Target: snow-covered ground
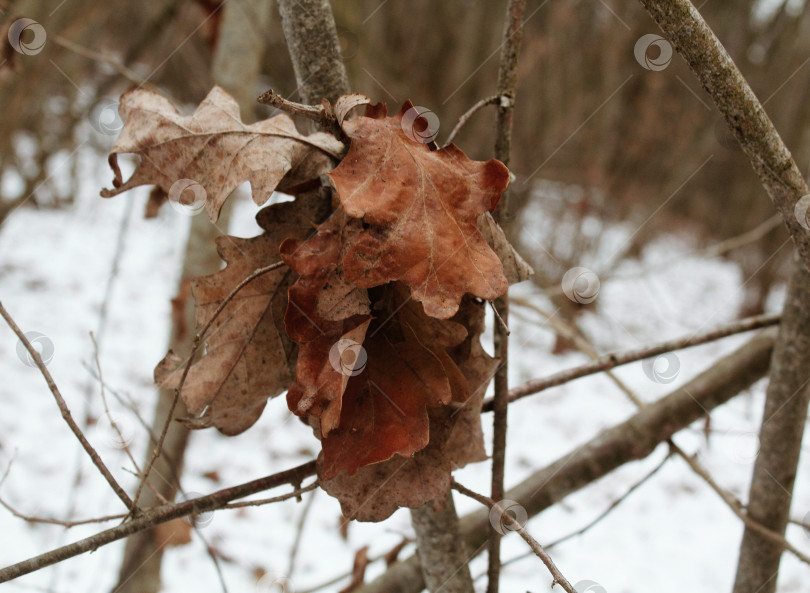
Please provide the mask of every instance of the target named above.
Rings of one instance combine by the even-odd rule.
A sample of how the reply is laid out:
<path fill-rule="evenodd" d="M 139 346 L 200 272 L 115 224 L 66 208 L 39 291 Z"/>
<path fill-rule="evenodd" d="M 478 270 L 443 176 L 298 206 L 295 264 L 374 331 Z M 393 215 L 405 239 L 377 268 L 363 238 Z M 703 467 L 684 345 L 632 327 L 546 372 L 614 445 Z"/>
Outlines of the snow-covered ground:
<path fill-rule="evenodd" d="M 156 392 L 150 383 L 154 366 L 165 352 L 170 304 L 179 270 L 189 217 L 166 207 L 156 221 L 141 218 L 146 190 L 108 200 L 98 199 L 98 190 L 112 178 L 99 157 L 88 153 L 79 194 L 72 209 L 57 211 L 16 210 L 0 230 L 0 299 L 24 330 L 41 332 L 54 351 L 48 368 L 87 435 L 125 488 L 133 489 L 132 468 L 105 418 L 99 388 L 89 371 L 94 365 L 90 331 L 96 332 L 111 411 L 139 461 L 146 440 L 133 415 L 109 390 L 131 397 L 148 422 Z M 551 554 L 571 582 L 593 581 L 588 592 L 712 593 L 731 590 L 742 526 L 715 494 L 678 459 L 670 459 L 661 471 L 591 530 L 554 548 Z M 29 515 L 78 519 L 122 512 L 121 504 L 86 457 L 64 423 L 39 372 L 18 358 L 16 337 L 3 324 L 0 335 L 0 473 L 14 462 L 0 491 L 3 499 Z M 625 262 L 602 282 L 595 311 L 579 321 L 600 352 L 623 349 L 688 334 L 731 319 L 741 299 L 742 274 L 728 261 L 689 258 L 690 245 L 664 236 L 645 250 L 641 261 Z M 339 504 L 318 490 L 304 526 L 297 562 L 290 575 L 290 552 L 305 505 L 291 501 L 263 507 L 217 512 L 201 534 L 227 558 L 222 564 L 229 591 L 270 593 L 272 578 L 258 579 L 261 572 L 287 576 L 298 593 L 350 571 L 356 549 L 369 544 L 371 558 L 383 554 L 412 532 L 405 509 L 382 524 L 351 524 L 346 542 L 341 537 Z M 608 378 L 599 374 L 520 401 L 510 409 L 507 485 L 513 484 L 633 413 L 633 406 Z M 189 493 L 205 493 L 278 471 L 312 459 L 318 444 L 310 430 L 289 415 L 283 397 L 270 402 L 260 421 L 244 434 L 229 439 L 209 430 L 192 435 L 182 487 Z M 765 389 L 762 382 L 712 415 L 713 434 L 707 443 L 700 424 L 675 436 L 681 447 L 697 453 L 720 483 L 744 499 L 757 446 L 756 433 Z M 587 524 L 665 457 L 663 446 L 648 459 L 625 466 L 530 521 L 529 531 L 546 544 Z M 2 586 L 4 592 L 46 591 L 64 593 L 109 591 L 114 583 L 124 543 L 118 542 Z M 513 385 L 588 361 L 580 354 L 551 355 L 554 337 L 544 320 L 530 310 L 512 318 L 511 379 Z M 97 532 L 98 526 L 63 527 L 29 524 L 0 508 L 0 565 L 4 566 Z M 671 383 L 655 383 L 637 363 L 618 369 L 615 373 L 646 401 L 653 401 L 703 370 L 713 360 L 743 343 L 748 337 L 738 336 L 677 353 L 678 375 Z M 215 569 L 198 537 L 191 544 L 168 550 L 163 561 L 166 593 L 220 591 Z M 549 592 L 551 579 L 536 557 L 528 556 L 505 567 L 503 591 Z M 100 313 L 128 200 L 134 200 L 125 248 L 108 303 L 106 327 L 98 335 Z M 779 591 L 804 591 L 809 569 L 785 554 Z M 792 514 L 801 519 L 810 511 L 810 457 L 803 457 Z M 483 492 L 488 489 L 489 463 L 480 463 L 457 472 L 459 482 Z M 243 236 L 256 234 L 253 203 L 240 201 L 231 233 Z M 505 537 L 503 558 L 523 556 L 528 549 L 518 536 Z M 514 290 L 547 310 L 551 303 L 535 288 L 523 284 Z M 810 554 L 810 535 L 793 526 L 787 535 L 796 546 Z M 618 228 L 606 234 L 616 249 L 632 230 Z M 459 513 L 475 510 L 476 502 L 457 496 Z M 473 576 L 485 573 L 485 555 L 472 561 Z M 368 569 L 370 579 L 385 568 L 380 561 Z M 582 263 L 598 271 L 598 261 Z M 345 581 L 324 591 L 340 590 Z"/>

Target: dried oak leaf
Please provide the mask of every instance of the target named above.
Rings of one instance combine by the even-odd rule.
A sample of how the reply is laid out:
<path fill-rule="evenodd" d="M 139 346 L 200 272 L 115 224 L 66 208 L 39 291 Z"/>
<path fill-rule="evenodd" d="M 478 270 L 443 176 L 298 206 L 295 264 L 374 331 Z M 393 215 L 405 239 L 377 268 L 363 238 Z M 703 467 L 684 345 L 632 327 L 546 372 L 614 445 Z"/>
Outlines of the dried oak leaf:
<path fill-rule="evenodd" d="M 509 242 L 503 230 L 489 212 L 482 214 L 478 221 L 478 228 L 487 242 L 502 262 L 504 274 L 510 285 L 528 280 L 534 273 L 533 269 L 520 255 Z"/>
<path fill-rule="evenodd" d="M 297 415 L 318 418 L 321 434 L 327 434 L 339 423 L 343 395 L 348 381 L 360 359 L 346 359 L 358 350 L 355 345 L 363 342 L 371 318 L 367 292 L 340 281 L 338 266 L 343 235 L 353 231 L 342 212 L 335 212 L 318 230 L 317 234 L 304 241 L 289 239 L 280 246 L 282 260 L 300 277 L 289 289 L 289 302 L 285 318 L 286 334 L 299 345 L 295 380 L 287 394 L 288 408 Z"/>
<path fill-rule="evenodd" d="M 407 288 L 399 282 L 372 290 L 371 312 L 355 291 L 346 293 L 346 283 L 339 282 L 342 247 L 351 236 L 360 232 L 356 221 L 348 221 L 339 210 L 308 241 L 287 240 L 281 247 L 282 258 L 300 277 L 290 289 L 286 325 L 288 335 L 300 345 L 295 381 L 288 391 L 288 407 L 296 414 L 310 418 L 322 443 L 324 458 L 322 474 L 329 479 L 342 470 L 354 475 L 361 467 L 390 459 L 395 454 L 409 456 L 424 448 L 429 442 L 429 408 L 449 404 L 455 399 L 465 401 L 469 392 L 466 380 L 445 350 L 464 341 L 467 332 L 461 325 L 428 317 L 419 305 L 410 299 Z M 326 298 L 342 303 L 343 319 L 326 319 L 319 309 L 319 300 Z"/>
<path fill-rule="evenodd" d="M 179 200 L 183 190 L 192 181 L 204 190 L 206 210 L 212 221 L 216 221 L 222 206 L 233 190 L 244 181 L 250 181 L 254 202 L 263 205 L 276 189 L 288 191 L 330 170 L 343 151 L 343 145 L 331 135 L 319 132 L 306 136 L 299 133 L 290 117 L 283 114 L 249 125 L 241 122 L 238 103 L 220 87 L 215 86 L 191 116 L 182 116 L 167 99 L 155 92 L 144 89 L 135 89 L 125 92 L 120 99 L 119 112 L 125 124 L 109 156 L 109 163 L 114 172 L 113 189 L 102 189 L 102 197 L 111 197 L 140 185 L 155 184 L 172 199 Z M 124 183 L 118 161 L 118 154 L 135 152 L 141 159 L 131 177 Z"/>
<path fill-rule="evenodd" d="M 413 297 L 423 304 L 426 313 L 433 317 L 446 319 L 454 315 L 464 294 L 468 293 L 490 300 L 505 294 L 508 286 L 500 260 L 487 244 L 477 227 L 478 216 L 494 209 L 508 183 L 510 173 L 498 160 L 472 161 L 454 144 L 433 152 L 426 144 L 412 139 L 403 128 L 403 117 L 413 106 L 407 101 L 396 116 L 388 118 L 379 106 L 367 106 L 366 116 L 343 121 L 342 128 L 351 141 L 348 154 L 329 176 L 343 207 L 349 216 L 362 219 L 367 228 L 352 241 L 342 261 L 347 281 L 368 288 L 399 280 L 410 287 Z"/>
<path fill-rule="evenodd" d="M 485 391 L 494 372 L 496 361 L 485 353 L 480 344 L 480 335 L 483 330 L 484 316 L 483 306 L 466 297 L 453 321 L 467 328 L 467 336 L 464 341 L 449 350 L 449 355 L 456 363 L 466 379 L 470 389 L 470 396 L 464 401 L 462 393 L 449 405 L 430 409 L 430 439 L 428 445 L 410 458 L 396 455 L 387 461 L 363 467 L 354 475 L 342 472 L 331 478 L 324 477 L 325 452 L 317 461 L 323 489 L 339 500 L 345 517 L 362 521 L 383 521 L 400 507 L 418 507 L 428 503 L 441 505 L 450 489 L 451 473 L 455 468 L 486 459 L 481 428 L 480 411 Z"/>
<path fill-rule="evenodd" d="M 288 388 L 292 379 L 291 367 L 295 357 L 295 344 L 288 338 L 284 329 L 284 315 L 287 305 L 287 292 L 296 275 L 284 265 L 250 281 L 227 303 L 206 334 L 207 349 L 204 356 L 192 365 L 180 394 L 190 414 L 203 417 L 190 425 L 197 427 L 214 426 L 227 435 L 237 434 L 249 428 L 260 416 L 268 398 L 276 396 Z M 276 204 L 259 211 L 257 221 L 266 233 L 250 239 L 222 236 L 217 239 L 217 248 L 227 266 L 219 272 L 195 279 L 192 284 L 198 330 L 207 324 L 228 295 L 254 271 L 280 261 L 279 244 L 288 237 L 304 238 L 311 233 L 315 222 L 322 219 L 324 206 L 328 206 L 320 195 L 306 194 L 291 202 Z M 155 370 L 155 382 L 166 388 L 177 388 L 186 362 L 170 352 Z"/>

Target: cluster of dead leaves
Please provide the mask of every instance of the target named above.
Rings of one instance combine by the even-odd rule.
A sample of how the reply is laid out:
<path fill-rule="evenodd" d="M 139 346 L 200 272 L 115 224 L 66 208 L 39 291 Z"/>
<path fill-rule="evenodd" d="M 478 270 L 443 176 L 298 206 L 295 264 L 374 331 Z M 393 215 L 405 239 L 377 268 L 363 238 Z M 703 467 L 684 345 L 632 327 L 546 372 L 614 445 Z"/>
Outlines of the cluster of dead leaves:
<path fill-rule="evenodd" d="M 402 118 L 412 106 L 408 101 L 394 118 L 359 94 L 341 97 L 332 109 L 345 136 L 340 140 L 326 133 L 301 135 L 286 114 L 247 126 L 241 122 L 235 101 L 216 87 L 191 116 L 181 116 L 165 99 L 150 91 L 134 90 L 122 96 L 119 112 L 126 123 L 109 159 L 115 174 L 114 189 L 101 192 L 106 198 L 142 184 L 155 184 L 158 195 L 172 197 L 172 186 L 178 179 L 191 179 L 205 189 L 207 213 L 214 221 L 227 197 L 240 182 L 250 181 L 254 201 L 261 206 L 276 189 L 296 195 L 295 201 L 265 206 L 256 218 L 265 233 L 250 239 L 221 236 L 216 245 L 227 267 L 193 282 L 198 329 L 207 326 L 205 354 L 189 368 L 180 392 L 197 427 L 214 426 L 226 434 L 239 434 L 258 420 L 268 398 L 286 391 L 289 409 L 310 424 L 323 445 L 318 465 L 322 487 L 341 501 L 345 515 L 363 520 L 383 520 L 400 506 L 414 507 L 446 499 L 452 469 L 485 458 L 479 418 L 481 401 L 496 364 L 479 345 L 484 323 L 484 302 L 505 294 L 509 283 L 525 279 L 530 272 L 490 215 L 507 185 L 510 173 L 499 161 L 474 162 L 453 145 L 438 150 L 414 140 L 402 129 Z M 155 369 L 158 384 L 179 387 L 187 363 L 170 353 Z M 124 183 L 117 161 L 119 153 L 134 153 L 141 158 L 132 176 Z M 364 116 L 348 118 L 350 110 L 365 105 Z M 285 264 L 252 276 L 282 259 Z"/>

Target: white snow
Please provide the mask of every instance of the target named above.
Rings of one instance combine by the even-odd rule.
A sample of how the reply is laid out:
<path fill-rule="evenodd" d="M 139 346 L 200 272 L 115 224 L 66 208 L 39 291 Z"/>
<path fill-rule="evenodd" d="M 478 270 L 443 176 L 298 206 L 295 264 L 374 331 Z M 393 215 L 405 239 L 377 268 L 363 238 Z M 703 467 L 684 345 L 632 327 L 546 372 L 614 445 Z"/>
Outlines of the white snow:
<path fill-rule="evenodd" d="M 41 332 L 53 343 L 54 355 L 48 366 L 73 413 L 120 482 L 131 491 L 136 481 L 104 415 L 98 385 L 87 369 L 95 368 L 89 331 L 98 331 L 99 316 L 128 199 L 134 201 L 125 250 L 109 302 L 108 319 L 101 341 L 101 367 L 108 387 L 132 398 L 145 419 L 150 422 L 155 391 L 151 384 L 152 370 L 165 352 L 170 305 L 180 265 L 189 218 L 166 207 L 157 221 L 141 218 L 147 190 L 103 201 L 97 192 L 112 179 L 99 155 L 83 149 L 80 191 L 72 208 L 61 210 L 18 209 L 0 229 L 0 299 L 24 330 Z M 593 529 L 553 549 L 551 554 L 571 582 L 593 581 L 590 592 L 712 593 L 731 590 L 742 529 L 739 521 L 682 461 L 675 458 Z M 39 372 L 17 358 L 17 339 L 4 324 L 0 335 L 0 472 L 14 460 L 0 495 L 25 513 L 62 519 L 92 517 L 122 512 L 121 504 L 70 434 Z M 674 237 L 662 237 L 644 250 L 642 261 L 624 261 L 603 280 L 595 306 L 578 320 L 600 353 L 628 348 L 688 334 L 734 318 L 744 280 L 736 266 L 722 260 L 689 257 L 691 246 Z M 341 540 L 339 504 L 320 490 L 305 524 L 296 565 L 289 576 L 290 551 L 304 505 L 293 500 L 263 507 L 217 512 L 201 534 L 228 559 L 221 562 L 230 592 L 272 592 L 271 577 L 257 581 L 257 570 L 287 576 L 299 592 L 350 571 L 356 549 L 369 544 L 371 558 L 383 554 L 411 532 L 407 510 L 380 524 L 351 524 L 347 541 Z M 635 412 L 633 406 L 605 375 L 582 379 L 523 400 L 510 408 L 507 481 L 511 485 Z M 311 431 L 289 413 L 282 397 L 270 402 L 259 423 L 242 435 L 228 439 L 211 430 L 193 434 L 182 484 L 187 493 L 204 493 L 279 471 L 311 459 L 319 446 Z M 712 435 L 707 443 L 700 422 L 675 437 L 688 452 L 696 452 L 720 483 L 745 499 L 756 446 L 756 435 L 765 386 L 764 381 L 712 414 Z M 664 458 L 662 446 L 650 458 L 625 466 L 533 519 L 528 530 L 544 544 L 586 525 Z M 123 541 L 5 584 L 3 592 L 49 591 L 59 593 L 110 591 L 115 582 Z M 554 336 L 536 312 L 521 310 L 537 323 L 512 318 L 511 379 L 513 385 L 586 362 L 584 354 L 551 355 Z M 29 524 L 0 508 L 0 563 L 4 566 L 96 532 L 99 526 L 63 527 Z M 671 383 L 654 383 L 637 362 L 614 372 L 645 401 L 653 401 L 706 368 L 715 359 L 744 343 L 748 336 L 737 336 L 677 353 L 678 372 Z M 220 591 L 216 573 L 199 537 L 189 545 L 167 550 L 164 562 L 165 592 L 172 593 Z M 503 591 L 550 592 L 550 576 L 535 556 L 528 556 L 504 568 Z M 139 462 L 146 442 L 133 413 L 108 392 L 111 409 Z M 800 520 L 810 511 L 809 458 L 803 457 L 792 512 Z M 800 591 L 809 569 L 785 554 L 779 591 Z M 488 489 L 489 463 L 481 463 L 456 472 L 458 481 L 481 492 Z M 255 235 L 255 204 L 243 198 L 236 209 L 234 234 Z M 528 547 L 514 534 L 504 538 L 504 559 L 525 555 Z M 549 310 L 550 302 L 535 288 L 525 283 L 514 290 Z M 810 554 L 810 535 L 792 526 L 788 536 L 797 547 Z M 604 235 L 617 248 L 633 229 L 616 227 Z M 477 509 L 476 502 L 457 496 L 459 513 Z M 484 554 L 471 563 L 474 576 L 486 572 Z M 368 568 L 369 580 L 385 570 L 379 561 Z M 582 263 L 598 272 L 607 258 Z M 485 416 L 486 436 L 491 438 L 491 416 Z M 219 483 L 203 476 L 215 469 Z M 347 579 L 323 590 L 337 591 Z M 475 583 L 483 592 L 486 578 Z M 659 360 L 658 374 L 668 370 Z"/>

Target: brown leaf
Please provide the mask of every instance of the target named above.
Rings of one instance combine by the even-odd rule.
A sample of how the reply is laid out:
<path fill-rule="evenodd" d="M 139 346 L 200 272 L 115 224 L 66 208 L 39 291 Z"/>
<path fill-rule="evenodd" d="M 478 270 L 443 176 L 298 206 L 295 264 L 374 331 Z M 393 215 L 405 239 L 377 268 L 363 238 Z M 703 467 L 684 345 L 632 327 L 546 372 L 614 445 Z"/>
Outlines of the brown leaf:
<path fill-rule="evenodd" d="M 344 360 L 343 355 L 347 356 L 356 351 L 353 345 L 363 343 L 370 319 L 368 297 L 365 290 L 358 291 L 341 282 L 338 267 L 341 251 L 341 235 L 352 231 L 345 226 L 346 219 L 342 212 L 336 212 L 319 228 L 317 233 L 306 241 L 289 239 L 281 245 L 281 255 L 286 264 L 300 276 L 289 291 L 289 304 L 285 318 L 286 334 L 300 346 L 296 367 L 296 379 L 288 391 L 287 398 L 289 409 L 298 415 L 319 418 L 321 434 L 328 434 L 339 422 L 342 404 L 342 397 L 357 360 Z"/>
<path fill-rule="evenodd" d="M 329 280 L 340 277 L 341 246 L 359 231 L 356 224 L 346 224 L 344 214 L 339 210 L 307 241 L 286 240 L 280 249 L 284 260 L 300 277 L 289 291 L 290 302 L 285 320 L 288 335 L 300 345 L 295 381 L 288 391 L 288 407 L 296 414 L 310 418 L 322 443 L 324 457 L 321 475 L 328 480 L 343 470 L 353 475 L 362 467 L 388 460 L 394 455 L 409 456 L 424 448 L 429 442 L 429 408 L 466 401 L 469 391 L 466 379 L 446 351 L 463 342 L 468 332 L 460 324 L 428 317 L 420 306 L 410 299 L 407 288 L 398 282 L 372 290 L 372 311 L 357 307 L 366 301 L 345 292 L 345 285 Z M 317 310 L 325 293 L 354 303 L 341 307 L 349 316 L 339 320 L 325 319 Z"/>
<path fill-rule="evenodd" d="M 354 476 L 342 471 L 330 479 L 326 473 L 326 445 L 330 438 L 324 439 L 324 452 L 317 462 L 322 488 L 340 501 L 342 511 L 346 517 L 362 521 L 382 521 L 402 506 L 415 508 L 428 503 L 441 504 L 449 493 L 451 472 L 455 469 L 486 458 L 480 421 L 480 409 L 484 394 L 495 369 L 495 360 L 488 356 L 480 345 L 480 335 L 483 330 L 484 316 L 483 306 L 466 297 L 452 323 L 459 324 L 467 329 L 467 335 L 462 342 L 448 349 L 450 357 L 462 372 L 469 387 L 469 397 L 457 391 L 449 405 L 429 408 L 429 444 L 410 458 L 398 454 L 386 461 L 362 467 Z"/>
<path fill-rule="evenodd" d="M 181 394 L 191 415 L 203 414 L 203 418 L 191 423 L 193 427 L 216 426 L 223 434 L 234 435 L 246 430 L 258 419 L 268 399 L 286 390 L 292 379 L 291 367 L 295 357 L 295 345 L 286 335 L 283 324 L 284 313 L 287 306 L 287 292 L 295 277 L 292 271 L 283 266 L 253 280 L 242 288 L 215 319 L 206 336 L 207 348 L 204 356 L 192 365 L 185 382 Z M 312 195 L 264 208 L 256 218 L 265 231 L 264 235 L 249 239 L 224 236 L 217 238 L 218 251 L 228 265 L 218 273 L 195 279 L 192 284 L 198 330 L 209 322 L 218 308 L 235 287 L 255 270 L 280 261 L 279 244 L 287 237 L 305 237 L 311 230 L 314 221 L 319 219 L 318 204 L 325 204 L 320 196 Z M 156 382 L 165 388 L 177 388 L 185 362 L 168 355 L 155 371 Z"/>
<path fill-rule="evenodd" d="M 367 116 L 343 121 L 343 129 L 351 141 L 350 152 L 329 176 L 348 216 L 362 219 L 367 228 L 352 241 L 342 261 L 347 281 L 368 288 L 399 280 L 408 285 L 414 298 L 422 303 L 428 316 L 446 319 L 453 316 L 465 292 L 490 300 L 505 294 L 508 285 L 499 259 L 489 247 L 477 227 L 478 216 L 494 209 L 509 180 L 507 168 L 497 160 L 471 161 L 455 144 L 432 152 L 427 144 L 411 139 L 403 128 L 403 118 L 413 106 L 407 101 L 396 116 L 387 119 L 379 108 L 367 109 Z"/>
<path fill-rule="evenodd" d="M 225 200 L 238 185 L 245 181 L 250 181 L 254 201 L 261 206 L 276 189 L 288 189 L 313 179 L 331 169 L 343 150 L 343 145 L 329 134 L 317 133 L 305 136 L 298 132 L 289 116 L 283 114 L 249 125 L 241 123 L 238 103 L 219 87 L 214 87 L 192 115 L 183 117 L 167 99 L 153 91 L 137 88 L 122 94 L 119 111 L 125 124 L 108 159 L 114 172 L 113 189 L 101 190 L 102 197 L 110 197 L 144 184 L 155 184 L 172 199 L 181 200 L 184 189 L 191 185 L 197 199 L 205 199 L 206 210 L 211 220 L 215 221 Z M 135 152 L 141 159 L 130 178 L 124 183 L 118 163 L 118 154 Z"/>

